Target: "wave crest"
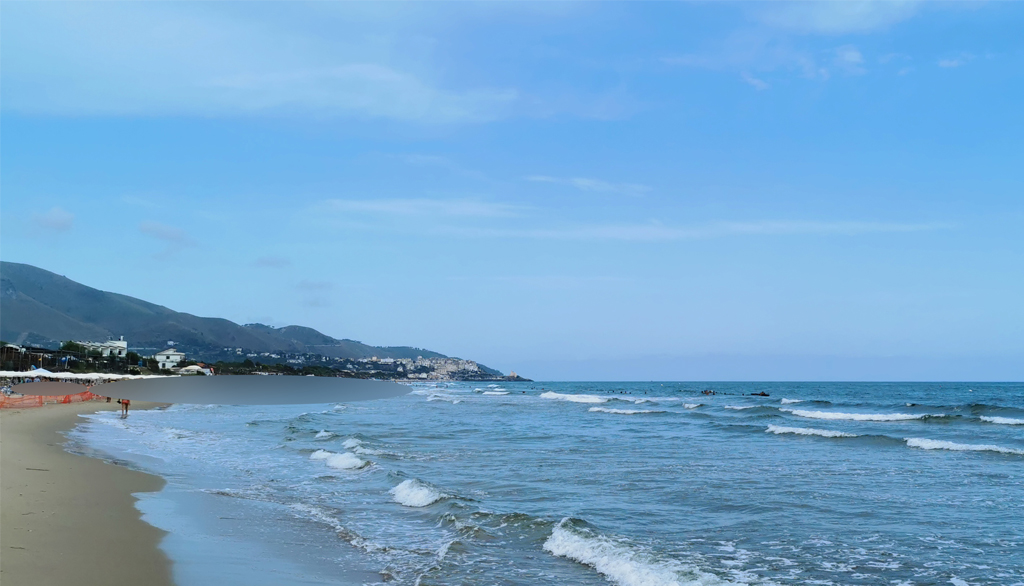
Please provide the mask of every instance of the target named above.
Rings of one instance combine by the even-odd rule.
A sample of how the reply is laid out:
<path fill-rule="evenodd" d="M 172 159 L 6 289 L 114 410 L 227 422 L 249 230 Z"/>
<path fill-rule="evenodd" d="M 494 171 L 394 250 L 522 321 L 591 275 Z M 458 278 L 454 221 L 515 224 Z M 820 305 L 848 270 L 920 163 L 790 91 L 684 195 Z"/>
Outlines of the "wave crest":
<path fill-rule="evenodd" d="M 820 411 L 811 411 L 791 409 L 779 409 L 782 411 L 787 412 L 800 417 L 816 419 L 833 420 L 874 421 L 882 422 L 887 421 L 901 421 L 943 417 L 947 416 L 943 414 L 905 414 L 901 413 L 885 414 L 857 413 L 826 412 Z"/>
<path fill-rule="evenodd" d="M 559 400 L 582 403 L 604 403 L 608 401 L 608 398 L 595 395 L 579 394 L 565 394 L 548 391 L 543 393 L 539 396 L 544 399 Z"/>
<path fill-rule="evenodd" d="M 599 407 L 592 407 L 588 410 L 591 412 L 598 412 L 616 414 L 632 415 L 636 414 L 665 413 L 665 411 L 657 410 L 640 410 L 618 409 Z"/>
<path fill-rule="evenodd" d="M 622 586 L 689 586 L 708 585 L 722 586 L 734 584 L 723 580 L 714 575 L 674 560 L 660 559 L 643 549 L 620 540 L 615 540 L 585 528 L 577 527 L 571 518 L 565 518 L 554 527 L 551 535 L 543 545 L 543 549 L 558 557 L 563 557 L 591 567 L 611 581 Z"/>
<path fill-rule="evenodd" d="M 427 484 L 417 479 L 406 479 L 388 492 L 393 495 L 395 501 L 402 505 L 412 507 L 425 507 L 438 501 L 450 497 L 450 496 Z"/>
<path fill-rule="evenodd" d="M 1017 419 L 1004 417 L 988 416 L 982 416 L 979 418 L 983 421 L 990 423 L 1006 425 L 1024 425 L 1024 419 Z"/>
<path fill-rule="evenodd" d="M 963 444 L 940 440 L 934 440 L 922 438 L 906 438 L 905 441 L 909 447 L 930 450 L 969 451 L 988 451 L 1006 454 L 1020 455 L 1024 455 L 1024 449 L 1017 449 L 988 444 Z"/>
<path fill-rule="evenodd" d="M 813 435 L 830 438 L 847 437 L 858 437 L 857 434 L 852 434 L 838 431 L 809 428 L 798 428 L 769 425 L 766 430 L 767 433 L 782 434 Z"/>

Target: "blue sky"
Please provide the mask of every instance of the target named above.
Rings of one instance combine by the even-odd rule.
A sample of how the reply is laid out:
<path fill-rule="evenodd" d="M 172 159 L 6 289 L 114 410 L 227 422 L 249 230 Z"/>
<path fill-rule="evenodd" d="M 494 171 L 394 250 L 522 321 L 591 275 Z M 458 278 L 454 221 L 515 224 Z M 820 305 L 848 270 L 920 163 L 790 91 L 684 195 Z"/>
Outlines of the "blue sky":
<path fill-rule="evenodd" d="M 2 14 L 1 258 L 36 265 L 98 288 L 125 293 L 195 314 L 276 325 L 299 324 L 367 343 L 426 347 L 539 379 L 1020 380 L 1024 375 L 1024 78 L 1024 5 L 1017 3 L 602 3 L 4 3 Z"/>

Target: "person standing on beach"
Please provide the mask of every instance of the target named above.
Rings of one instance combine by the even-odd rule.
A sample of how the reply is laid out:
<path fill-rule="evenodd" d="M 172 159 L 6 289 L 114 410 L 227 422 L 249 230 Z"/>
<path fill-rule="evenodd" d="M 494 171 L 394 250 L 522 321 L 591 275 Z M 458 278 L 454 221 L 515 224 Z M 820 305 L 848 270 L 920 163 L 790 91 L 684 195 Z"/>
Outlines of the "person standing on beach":
<path fill-rule="evenodd" d="M 126 399 L 122 399 L 120 400 L 122 411 L 122 419 L 127 417 L 130 404 L 130 400 Z"/>

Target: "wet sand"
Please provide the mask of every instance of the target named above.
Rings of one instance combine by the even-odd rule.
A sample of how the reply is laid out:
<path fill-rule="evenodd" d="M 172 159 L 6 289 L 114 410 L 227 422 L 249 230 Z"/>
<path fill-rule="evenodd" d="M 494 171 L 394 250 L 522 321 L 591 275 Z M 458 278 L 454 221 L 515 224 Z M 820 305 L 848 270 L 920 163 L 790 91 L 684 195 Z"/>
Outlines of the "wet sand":
<path fill-rule="evenodd" d="M 0 410 L 0 582 L 5 586 L 60 586 L 73 584 L 84 586 L 171 585 L 171 563 L 158 546 L 164 532 L 142 521 L 133 493 L 159 491 L 164 485 L 163 479 L 93 458 L 68 453 L 62 448 L 67 439 L 60 433 L 72 429 L 81 419 L 78 414 L 121 408 L 117 403 L 89 402 L 27 409 Z M 157 405 L 132 402 L 133 410 Z"/>

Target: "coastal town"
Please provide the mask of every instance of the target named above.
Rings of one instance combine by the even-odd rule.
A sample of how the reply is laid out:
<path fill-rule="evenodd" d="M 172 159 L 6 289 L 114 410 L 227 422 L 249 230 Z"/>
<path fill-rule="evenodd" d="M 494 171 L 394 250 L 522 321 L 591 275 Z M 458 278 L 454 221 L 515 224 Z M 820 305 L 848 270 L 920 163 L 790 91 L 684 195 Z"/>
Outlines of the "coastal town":
<path fill-rule="evenodd" d="M 217 353 L 206 352 L 191 356 L 179 350 L 173 340 L 168 341 L 165 349 L 149 353 L 130 348 L 124 336 L 104 341 L 68 341 L 53 349 L 0 342 L 0 361 L 4 371 L 28 371 L 34 369 L 74 372 L 101 372 L 140 375 L 151 374 L 180 375 L 306 375 L 402 381 L 526 381 L 513 371 L 507 376 L 482 366 L 475 361 L 448 357 L 431 357 L 401 358 L 381 357 L 341 358 L 312 353 L 279 353 L 250 351 L 243 348 L 223 348 Z M 214 353 L 216 361 L 205 355 Z"/>

